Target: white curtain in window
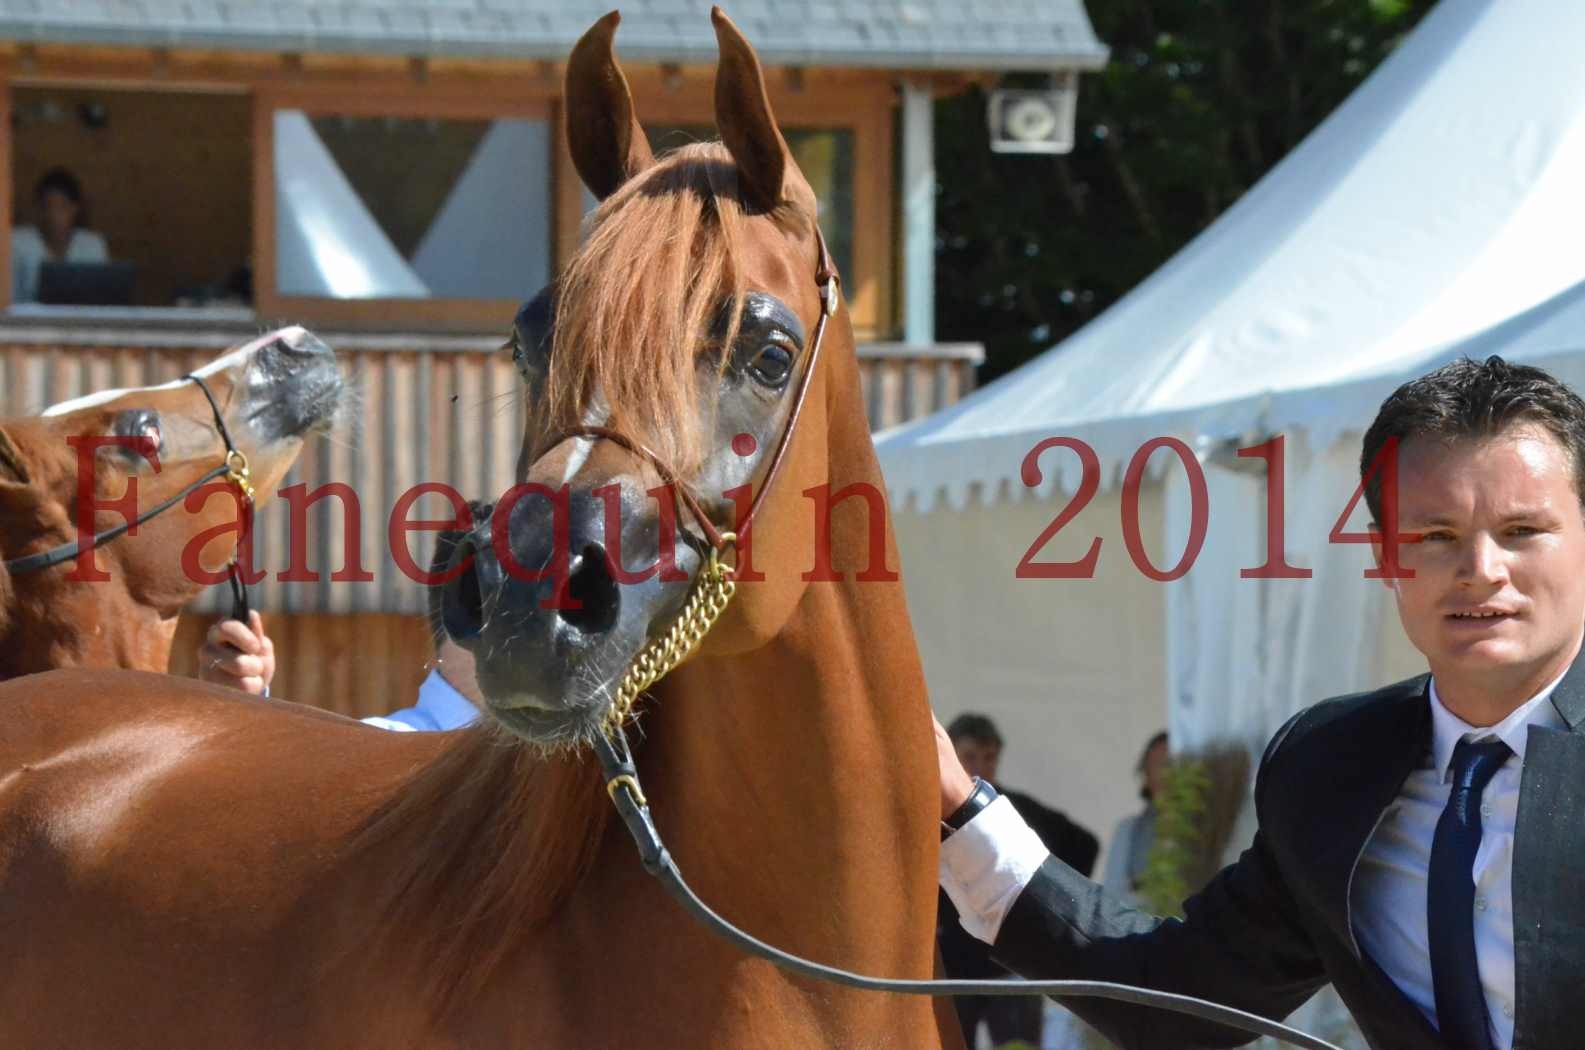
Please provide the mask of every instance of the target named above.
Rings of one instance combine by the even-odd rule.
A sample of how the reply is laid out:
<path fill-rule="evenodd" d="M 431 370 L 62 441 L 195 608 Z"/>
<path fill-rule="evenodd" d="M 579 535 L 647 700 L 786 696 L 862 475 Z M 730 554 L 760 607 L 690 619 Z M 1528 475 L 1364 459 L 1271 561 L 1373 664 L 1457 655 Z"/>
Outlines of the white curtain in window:
<path fill-rule="evenodd" d="M 351 185 L 303 112 L 283 109 L 274 115 L 274 158 L 276 218 L 276 277 L 279 294 L 339 298 L 427 298 L 431 291 L 398 252 Z"/>
<path fill-rule="evenodd" d="M 549 127 L 545 122 L 511 119 L 494 120 L 413 253 L 412 267 L 436 296 L 528 299 L 550 280 L 550 208 L 549 175 L 551 168 Z"/>

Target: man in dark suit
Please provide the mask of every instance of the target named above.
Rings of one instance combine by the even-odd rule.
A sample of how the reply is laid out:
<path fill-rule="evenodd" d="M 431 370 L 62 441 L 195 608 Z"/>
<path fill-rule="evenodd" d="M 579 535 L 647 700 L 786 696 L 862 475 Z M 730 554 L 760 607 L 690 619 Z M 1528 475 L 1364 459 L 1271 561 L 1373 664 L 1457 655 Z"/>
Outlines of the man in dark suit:
<path fill-rule="evenodd" d="M 999 784 L 997 775 L 1004 741 L 993 721 L 982 714 L 965 713 L 954 719 L 946 731 L 962 767 L 969 773 L 995 785 L 1052 856 L 1086 876 L 1091 874 L 1099 849 L 1099 840 L 1086 829 L 1025 793 L 1010 790 Z M 976 1031 L 983 1021 L 994 1047 L 1019 1040 L 1038 1047 L 1042 1038 L 1042 1001 L 1032 997 L 959 996 L 953 1000 L 969 1046 L 976 1046 Z M 938 938 L 948 978 L 976 979 L 1005 976 L 1006 970 L 991 960 L 989 946 L 968 934 L 959 922 L 955 908 L 943 892 L 938 903 Z"/>
<path fill-rule="evenodd" d="M 1402 386 L 1385 402 L 1364 440 L 1360 465 L 1377 538 L 1373 544 L 1407 635 L 1429 664 L 1429 674 L 1371 692 L 1328 700 L 1298 714 L 1269 742 L 1255 785 L 1258 831 L 1250 848 L 1185 905 L 1185 920 L 1163 921 L 1127 908 L 1046 853 L 1012 808 L 964 772 L 938 725 L 943 813 L 942 880 L 969 931 L 992 945 L 993 957 L 1028 977 L 1105 979 L 1185 993 L 1279 1019 L 1331 981 L 1378 1050 L 1546 1050 L 1585 1046 L 1585 799 L 1585 668 L 1577 664 L 1585 618 L 1585 402 L 1546 373 L 1495 359 L 1457 362 Z M 1114 1003 L 1072 1000 L 1074 1010 L 1125 1048 L 1232 1046 L 1252 1038 L 1220 1027 Z"/>

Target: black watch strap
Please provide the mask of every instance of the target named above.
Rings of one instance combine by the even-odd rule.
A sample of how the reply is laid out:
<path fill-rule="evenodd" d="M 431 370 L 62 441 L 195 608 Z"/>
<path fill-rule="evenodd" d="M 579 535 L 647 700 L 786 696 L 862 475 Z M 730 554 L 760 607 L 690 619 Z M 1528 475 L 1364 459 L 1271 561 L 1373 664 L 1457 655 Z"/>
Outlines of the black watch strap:
<path fill-rule="evenodd" d="M 943 822 L 943 837 L 952 832 L 959 830 L 1000 796 L 994 786 L 988 781 L 980 777 L 975 777 L 973 789 L 966 800 L 950 815 Z"/>

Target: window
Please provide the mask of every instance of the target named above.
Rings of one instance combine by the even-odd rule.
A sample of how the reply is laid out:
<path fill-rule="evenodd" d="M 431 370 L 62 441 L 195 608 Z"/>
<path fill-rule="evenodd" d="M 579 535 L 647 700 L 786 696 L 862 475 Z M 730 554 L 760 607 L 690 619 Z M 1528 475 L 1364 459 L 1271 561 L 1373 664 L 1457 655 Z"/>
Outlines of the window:
<path fill-rule="evenodd" d="M 16 87 L 12 93 L 12 167 L 11 296 L 14 304 L 144 306 L 247 304 L 251 298 L 251 119 L 248 98 L 242 94 L 101 89 L 88 86 Z"/>
<path fill-rule="evenodd" d="M 550 278 L 552 235 L 550 127 L 546 120 L 515 118 L 482 119 L 324 114 L 284 108 L 273 112 L 275 292 L 280 296 L 338 299 L 527 299 Z"/>

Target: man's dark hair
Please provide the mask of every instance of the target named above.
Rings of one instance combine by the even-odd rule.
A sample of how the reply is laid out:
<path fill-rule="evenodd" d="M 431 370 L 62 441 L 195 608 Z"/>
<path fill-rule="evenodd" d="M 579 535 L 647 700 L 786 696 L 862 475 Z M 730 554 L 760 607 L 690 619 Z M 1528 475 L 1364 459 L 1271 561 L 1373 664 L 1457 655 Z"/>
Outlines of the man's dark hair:
<path fill-rule="evenodd" d="M 974 713 L 964 713 L 955 718 L 947 728 L 948 736 L 955 744 L 965 737 L 982 744 L 991 744 L 1000 750 L 1005 744 L 994 723 L 986 716 Z"/>
<path fill-rule="evenodd" d="M 1496 355 L 1480 362 L 1464 357 L 1402 385 L 1385 400 L 1364 438 L 1360 462 L 1361 478 L 1365 478 L 1389 439 L 1396 438 L 1399 451 L 1410 438 L 1429 437 L 1450 443 L 1462 439 L 1495 437 L 1516 424 L 1535 424 L 1553 437 L 1572 460 L 1576 493 L 1585 506 L 1585 402 L 1562 382 L 1539 368 L 1511 364 Z M 1379 469 L 1365 484 L 1365 497 L 1374 523 L 1382 524 L 1382 473 Z"/>
<path fill-rule="evenodd" d="M 56 167 L 46 172 L 35 184 L 35 200 L 41 201 L 47 193 L 54 192 L 60 193 L 80 208 L 83 203 L 83 194 L 80 182 L 64 167 Z"/>

